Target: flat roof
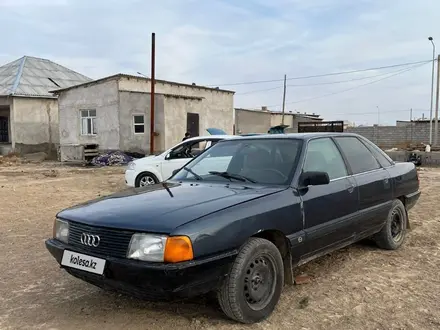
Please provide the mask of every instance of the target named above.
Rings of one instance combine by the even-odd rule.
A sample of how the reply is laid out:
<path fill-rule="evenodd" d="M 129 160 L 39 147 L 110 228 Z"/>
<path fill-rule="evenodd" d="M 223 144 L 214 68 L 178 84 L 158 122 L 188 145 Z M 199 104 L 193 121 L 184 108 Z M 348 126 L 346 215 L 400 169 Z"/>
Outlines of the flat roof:
<path fill-rule="evenodd" d="M 277 114 L 282 115 L 282 111 L 267 110 L 259 109 L 236 108 L 234 108 L 234 109 L 234 110 L 243 111 L 247 111 L 256 113 L 267 114 Z M 302 113 L 298 112 L 286 111 L 285 110 L 284 115 L 293 115 L 301 117 L 307 117 L 313 119 L 323 120 L 320 116 L 319 114 Z"/>
<path fill-rule="evenodd" d="M 151 81 L 151 79 L 146 77 L 139 76 L 120 73 L 113 75 L 102 78 L 88 82 L 76 85 L 61 89 L 52 90 L 50 93 L 57 94 L 69 90 L 76 88 L 82 87 L 86 87 L 107 81 L 123 78 L 135 79 L 147 81 Z M 217 91 L 219 92 L 235 94 L 235 91 L 221 89 L 219 88 L 215 88 L 198 85 L 189 84 L 157 79 L 154 80 L 159 83 L 167 84 L 186 87 L 195 88 L 213 91 Z"/>

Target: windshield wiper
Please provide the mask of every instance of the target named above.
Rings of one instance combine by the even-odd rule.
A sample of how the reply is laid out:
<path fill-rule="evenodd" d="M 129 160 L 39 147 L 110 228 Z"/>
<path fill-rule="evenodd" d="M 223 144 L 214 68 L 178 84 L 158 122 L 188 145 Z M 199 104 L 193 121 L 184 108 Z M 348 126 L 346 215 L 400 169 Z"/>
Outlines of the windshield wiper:
<path fill-rule="evenodd" d="M 194 171 L 189 168 L 188 169 L 185 165 L 183 168 L 183 169 L 192 174 L 196 179 L 197 180 L 203 180 L 203 178 L 199 175 L 194 172 Z"/>
<path fill-rule="evenodd" d="M 234 179 L 239 181 L 246 182 L 256 183 L 256 181 L 247 177 L 237 174 L 228 173 L 228 172 L 209 171 L 209 174 L 220 176 L 229 179 Z"/>

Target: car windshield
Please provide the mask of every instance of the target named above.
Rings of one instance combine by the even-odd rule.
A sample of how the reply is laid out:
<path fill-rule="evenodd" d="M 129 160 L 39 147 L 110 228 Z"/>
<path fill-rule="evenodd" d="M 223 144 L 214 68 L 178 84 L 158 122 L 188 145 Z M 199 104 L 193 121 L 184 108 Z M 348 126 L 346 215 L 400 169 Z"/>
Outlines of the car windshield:
<path fill-rule="evenodd" d="M 281 138 L 279 139 L 271 138 L 269 139 L 249 139 L 225 140 L 218 143 L 188 164 L 172 177 L 173 180 L 197 180 L 243 182 L 270 185 L 282 185 L 289 184 L 292 178 L 302 144 L 302 140 Z"/>

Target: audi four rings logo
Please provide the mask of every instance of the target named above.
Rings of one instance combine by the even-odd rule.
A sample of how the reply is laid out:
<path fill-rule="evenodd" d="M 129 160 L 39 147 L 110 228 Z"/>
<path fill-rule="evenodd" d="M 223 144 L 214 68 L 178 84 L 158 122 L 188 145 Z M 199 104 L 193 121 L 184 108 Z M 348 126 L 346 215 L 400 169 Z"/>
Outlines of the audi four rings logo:
<path fill-rule="evenodd" d="M 98 235 L 94 235 L 86 233 L 82 233 L 81 236 L 81 243 L 85 245 L 93 247 L 97 247 L 98 246 L 100 242 L 100 238 Z"/>

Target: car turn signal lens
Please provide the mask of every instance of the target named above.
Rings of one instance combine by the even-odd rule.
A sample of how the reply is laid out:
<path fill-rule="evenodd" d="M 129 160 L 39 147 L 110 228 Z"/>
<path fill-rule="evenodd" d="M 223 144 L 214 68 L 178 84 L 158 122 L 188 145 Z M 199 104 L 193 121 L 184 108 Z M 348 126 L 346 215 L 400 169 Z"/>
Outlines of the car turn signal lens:
<path fill-rule="evenodd" d="M 172 236 L 167 238 L 165 249 L 164 258 L 164 262 L 174 263 L 192 260 L 193 258 L 193 252 L 191 240 L 185 236 Z"/>

